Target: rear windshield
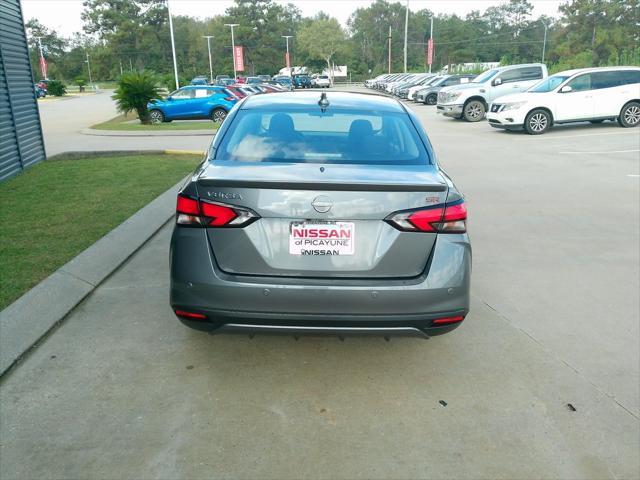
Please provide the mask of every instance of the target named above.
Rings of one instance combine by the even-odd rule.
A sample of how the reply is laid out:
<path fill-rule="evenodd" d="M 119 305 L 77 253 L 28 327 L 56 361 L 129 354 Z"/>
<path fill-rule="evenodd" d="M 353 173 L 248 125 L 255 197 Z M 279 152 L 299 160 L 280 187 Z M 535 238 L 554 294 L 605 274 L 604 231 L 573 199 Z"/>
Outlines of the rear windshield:
<path fill-rule="evenodd" d="M 321 112 L 319 108 L 313 111 L 259 110 L 240 110 L 235 117 L 215 153 L 215 160 L 225 161 L 342 164 L 394 164 L 413 165 L 430 164 L 429 155 L 409 117 L 403 113 L 340 110 Z"/>

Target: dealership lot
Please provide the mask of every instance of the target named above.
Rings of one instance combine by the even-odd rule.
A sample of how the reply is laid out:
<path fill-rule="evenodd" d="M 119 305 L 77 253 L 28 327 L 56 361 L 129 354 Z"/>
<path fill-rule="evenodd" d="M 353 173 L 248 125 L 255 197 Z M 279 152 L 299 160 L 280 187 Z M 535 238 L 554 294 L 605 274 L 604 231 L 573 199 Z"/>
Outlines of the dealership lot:
<path fill-rule="evenodd" d="M 445 168 L 467 196 L 474 257 L 472 312 L 456 332 L 430 340 L 365 338 L 257 336 L 211 336 L 186 329 L 175 319 L 168 305 L 168 242 L 172 226 L 165 227 L 74 312 L 60 327 L 2 381 L 0 424 L 0 470 L 5 478 L 65 477 L 252 478 L 442 478 L 626 478 L 638 476 L 640 425 L 638 323 L 640 215 L 640 131 L 623 129 L 614 124 L 561 126 L 540 137 L 492 130 L 485 122 L 474 124 L 437 117 L 434 107 L 414 106 Z"/>

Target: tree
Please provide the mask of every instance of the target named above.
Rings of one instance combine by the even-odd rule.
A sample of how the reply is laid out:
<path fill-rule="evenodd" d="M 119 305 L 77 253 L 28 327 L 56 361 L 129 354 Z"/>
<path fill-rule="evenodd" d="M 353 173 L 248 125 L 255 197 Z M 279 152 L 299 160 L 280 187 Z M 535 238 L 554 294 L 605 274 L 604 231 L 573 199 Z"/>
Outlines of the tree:
<path fill-rule="evenodd" d="M 34 72 L 34 77 L 38 78 L 40 70 L 39 64 L 40 52 L 37 37 L 41 37 L 41 43 L 43 51 L 47 64 L 49 72 L 48 76 L 54 78 L 60 76 L 60 63 L 64 55 L 67 45 L 67 41 L 54 30 L 50 30 L 36 19 L 30 19 L 25 25 L 28 38 L 29 54 L 32 71 Z"/>
<path fill-rule="evenodd" d="M 560 21 L 560 27 L 554 41 L 556 47 L 549 57 L 554 61 L 571 64 L 570 59 L 579 56 L 582 60 L 588 56 L 587 52 L 591 52 L 591 66 L 605 65 L 620 59 L 622 52 L 640 48 L 640 34 L 638 28 L 640 5 L 638 0 L 572 0 L 560 6 L 560 10 L 563 15 Z"/>
<path fill-rule="evenodd" d="M 344 32 L 336 20 L 325 14 L 305 19 L 296 7 L 278 0 L 237 0 L 223 14 L 204 19 L 181 16 L 174 17 L 175 44 L 179 75 L 185 79 L 209 73 L 207 43 L 202 35 L 213 35 L 211 49 L 214 72 L 229 74 L 233 71 L 230 30 L 224 23 L 237 23 L 235 44 L 244 46 L 246 74 L 275 73 L 284 66 L 285 42 L 281 35 L 291 35 L 290 48 L 294 63 L 315 69 L 330 68 L 334 62 L 348 65 L 353 78 L 387 71 L 389 27 L 392 33 L 392 71 L 402 70 L 405 11 L 405 1 L 376 0 L 352 13 Z M 429 22 L 434 17 L 435 69 L 448 64 L 504 60 L 508 63 L 540 61 L 544 34 L 547 25 L 547 40 L 545 59 L 553 69 L 616 64 L 640 64 L 640 0 L 564 0 L 559 18 L 533 17 L 530 0 L 511 0 L 485 10 L 470 12 L 465 18 L 455 14 L 442 14 L 435 16 L 426 9 L 409 12 L 407 61 L 409 71 L 425 71 L 425 44 L 429 36 Z M 65 38 L 34 20 L 27 22 L 31 65 L 37 78 L 39 69 L 39 53 L 35 36 L 41 36 L 51 77 L 69 81 L 79 76 L 88 76 L 86 54 L 90 55 L 93 80 L 114 80 L 123 72 L 148 69 L 173 79 L 173 70 L 166 0 L 84 0 L 84 33 Z"/>
<path fill-rule="evenodd" d="M 354 57 L 351 57 L 351 64 L 357 58 L 361 59 L 362 69 L 367 72 L 370 68 L 374 73 L 387 72 L 388 56 L 388 39 L 389 27 L 392 32 L 392 61 L 399 67 L 402 60 L 401 55 L 403 44 L 403 36 L 399 33 L 404 30 L 405 6 L 398 2 L 390 3 L 384 0 L 377 0 L 367 7 L 359 8 L 349 17 L 348 24 L 354 51 Z"/>
<path fill-rule="evenodd" d="M 295 37 L 302 18 L 299 9 L 292 4 L 282 5 L 277 4 L 270 0 L 236 0 L 236 5 L 227 9 L 224 19 L 224 23 L 236 23 L 240 25 L 235 29 L 238 45 L 244 46 L 245 60 L 248 70 L 252 75 L 271 72 L 276 73 L 280 65 L 284 66 L 285 42 L 281 35 L 291 35 Z M 226 56 L 231 57 L 230 50 Z"/>
<path fill-rule="evenodd" d="M 171 60 L 167 53 L 171 51 L 168 24 L 168 13 L 165 0 L 84 0 L 83 4 L 85 8 L 82 14 L 85 33 L 95 36 L 110 47 L 102 52 L 104 61 L 111 66 L 109 70 L 113 72 L 116 65 L 123 61 L 138 69 L 149 68 L 161 71 L 170 69 Z"/>
<path fill-rule="evenodd" d="M 116 102 L 118 110 L 125 113 L 135 110 L 141 123 L 146 124 L 150 124 L 149 112 L 147 108 L 147 104 L 154 99 L 160 98 L 160 92 L 158 86 L 158 80 L 155 74 L 147 70 L 124 73 L 119 79 L 117 89 L 112 97 Z"/>
<path fill-rule="evenodd" d="M 310 22 L 300 28 L 297 37 L 297 43 L 309 59 L 321 59 L 326 63 L 331 79 L 333 74 L 332 62 L 337 53 L 344 51 L 344 44 L 346 39 L 345 34 L 337 20 L 320 13 Z"/>

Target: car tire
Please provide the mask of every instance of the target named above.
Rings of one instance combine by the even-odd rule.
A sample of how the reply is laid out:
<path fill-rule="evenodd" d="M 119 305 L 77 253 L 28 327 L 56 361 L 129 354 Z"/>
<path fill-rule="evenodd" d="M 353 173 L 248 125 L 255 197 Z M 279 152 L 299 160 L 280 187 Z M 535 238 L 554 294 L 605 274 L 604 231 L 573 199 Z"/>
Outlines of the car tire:
<path fill-rule="evenodd" d="M 211 113 L 210 117 L 213 122 L 218 123 L 222 123 L 226 117 L 227 115 L 227 111 L 222 108 L 215 108 Z"/>
<path fill-rule="evenodd" d="M 463 110 L 462 118 L 469 122 L 476 122 L 481 121 L 485 117 L 486 111 L 485 105 L 482 101 L 478 100 L 471 100 L 464 105 Z"/>
<path fill-rule="evenodd" d="M 618 118 L 618 121 L 621 126 L 625 128 L 631 128 L 640 125 L 640 102 L 632 101 L 623 106 L 623 107 Z"/>
<path fill-rule="evenodd" d="M 529 112 L 525 119 L 524 126 L 526 132 L 531 135 L 537 135 L 545 133 L 551 125 L 551 118 L 550 114 L 546 110 L 540 109 L 536 109 Z"/>
<path fill-rule="evenodd" d="M 605 119 L 600 119 L 596 120 L 590 120 L 589 122 L 593 124 L 599 124 L 605 121 L 603 120 Z"/>
<path fill-rule="evenodd" d="M 160 110 L 156 109 L 152 109 L 149 113 L 149 118 L 152 124 L 158 124 L 162 123 L 166 121 L 165 118 L 164 114 Z"/>
<path fill-rule="evenodd" d="M 431 94 L 427 96 L 424 103 L 428 105 L 436 105 L 437 103 L 437 95 L 435 94 Z"/>

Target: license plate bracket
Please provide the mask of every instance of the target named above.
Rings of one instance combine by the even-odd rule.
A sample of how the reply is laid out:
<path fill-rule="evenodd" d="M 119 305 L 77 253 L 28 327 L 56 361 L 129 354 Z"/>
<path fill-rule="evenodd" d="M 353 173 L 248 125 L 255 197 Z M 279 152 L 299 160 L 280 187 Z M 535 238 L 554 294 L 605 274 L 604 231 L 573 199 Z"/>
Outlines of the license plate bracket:
<path fill-rule="evenodd" d="M 289 234 L 289 252 L 292 255 L 305 256 L 334 256 L 355 255 L 355 225 L 353 222 L 331 221 L 321 221 L 311 220 L 309 221 L 296 221 L 290 223 Z"/>

